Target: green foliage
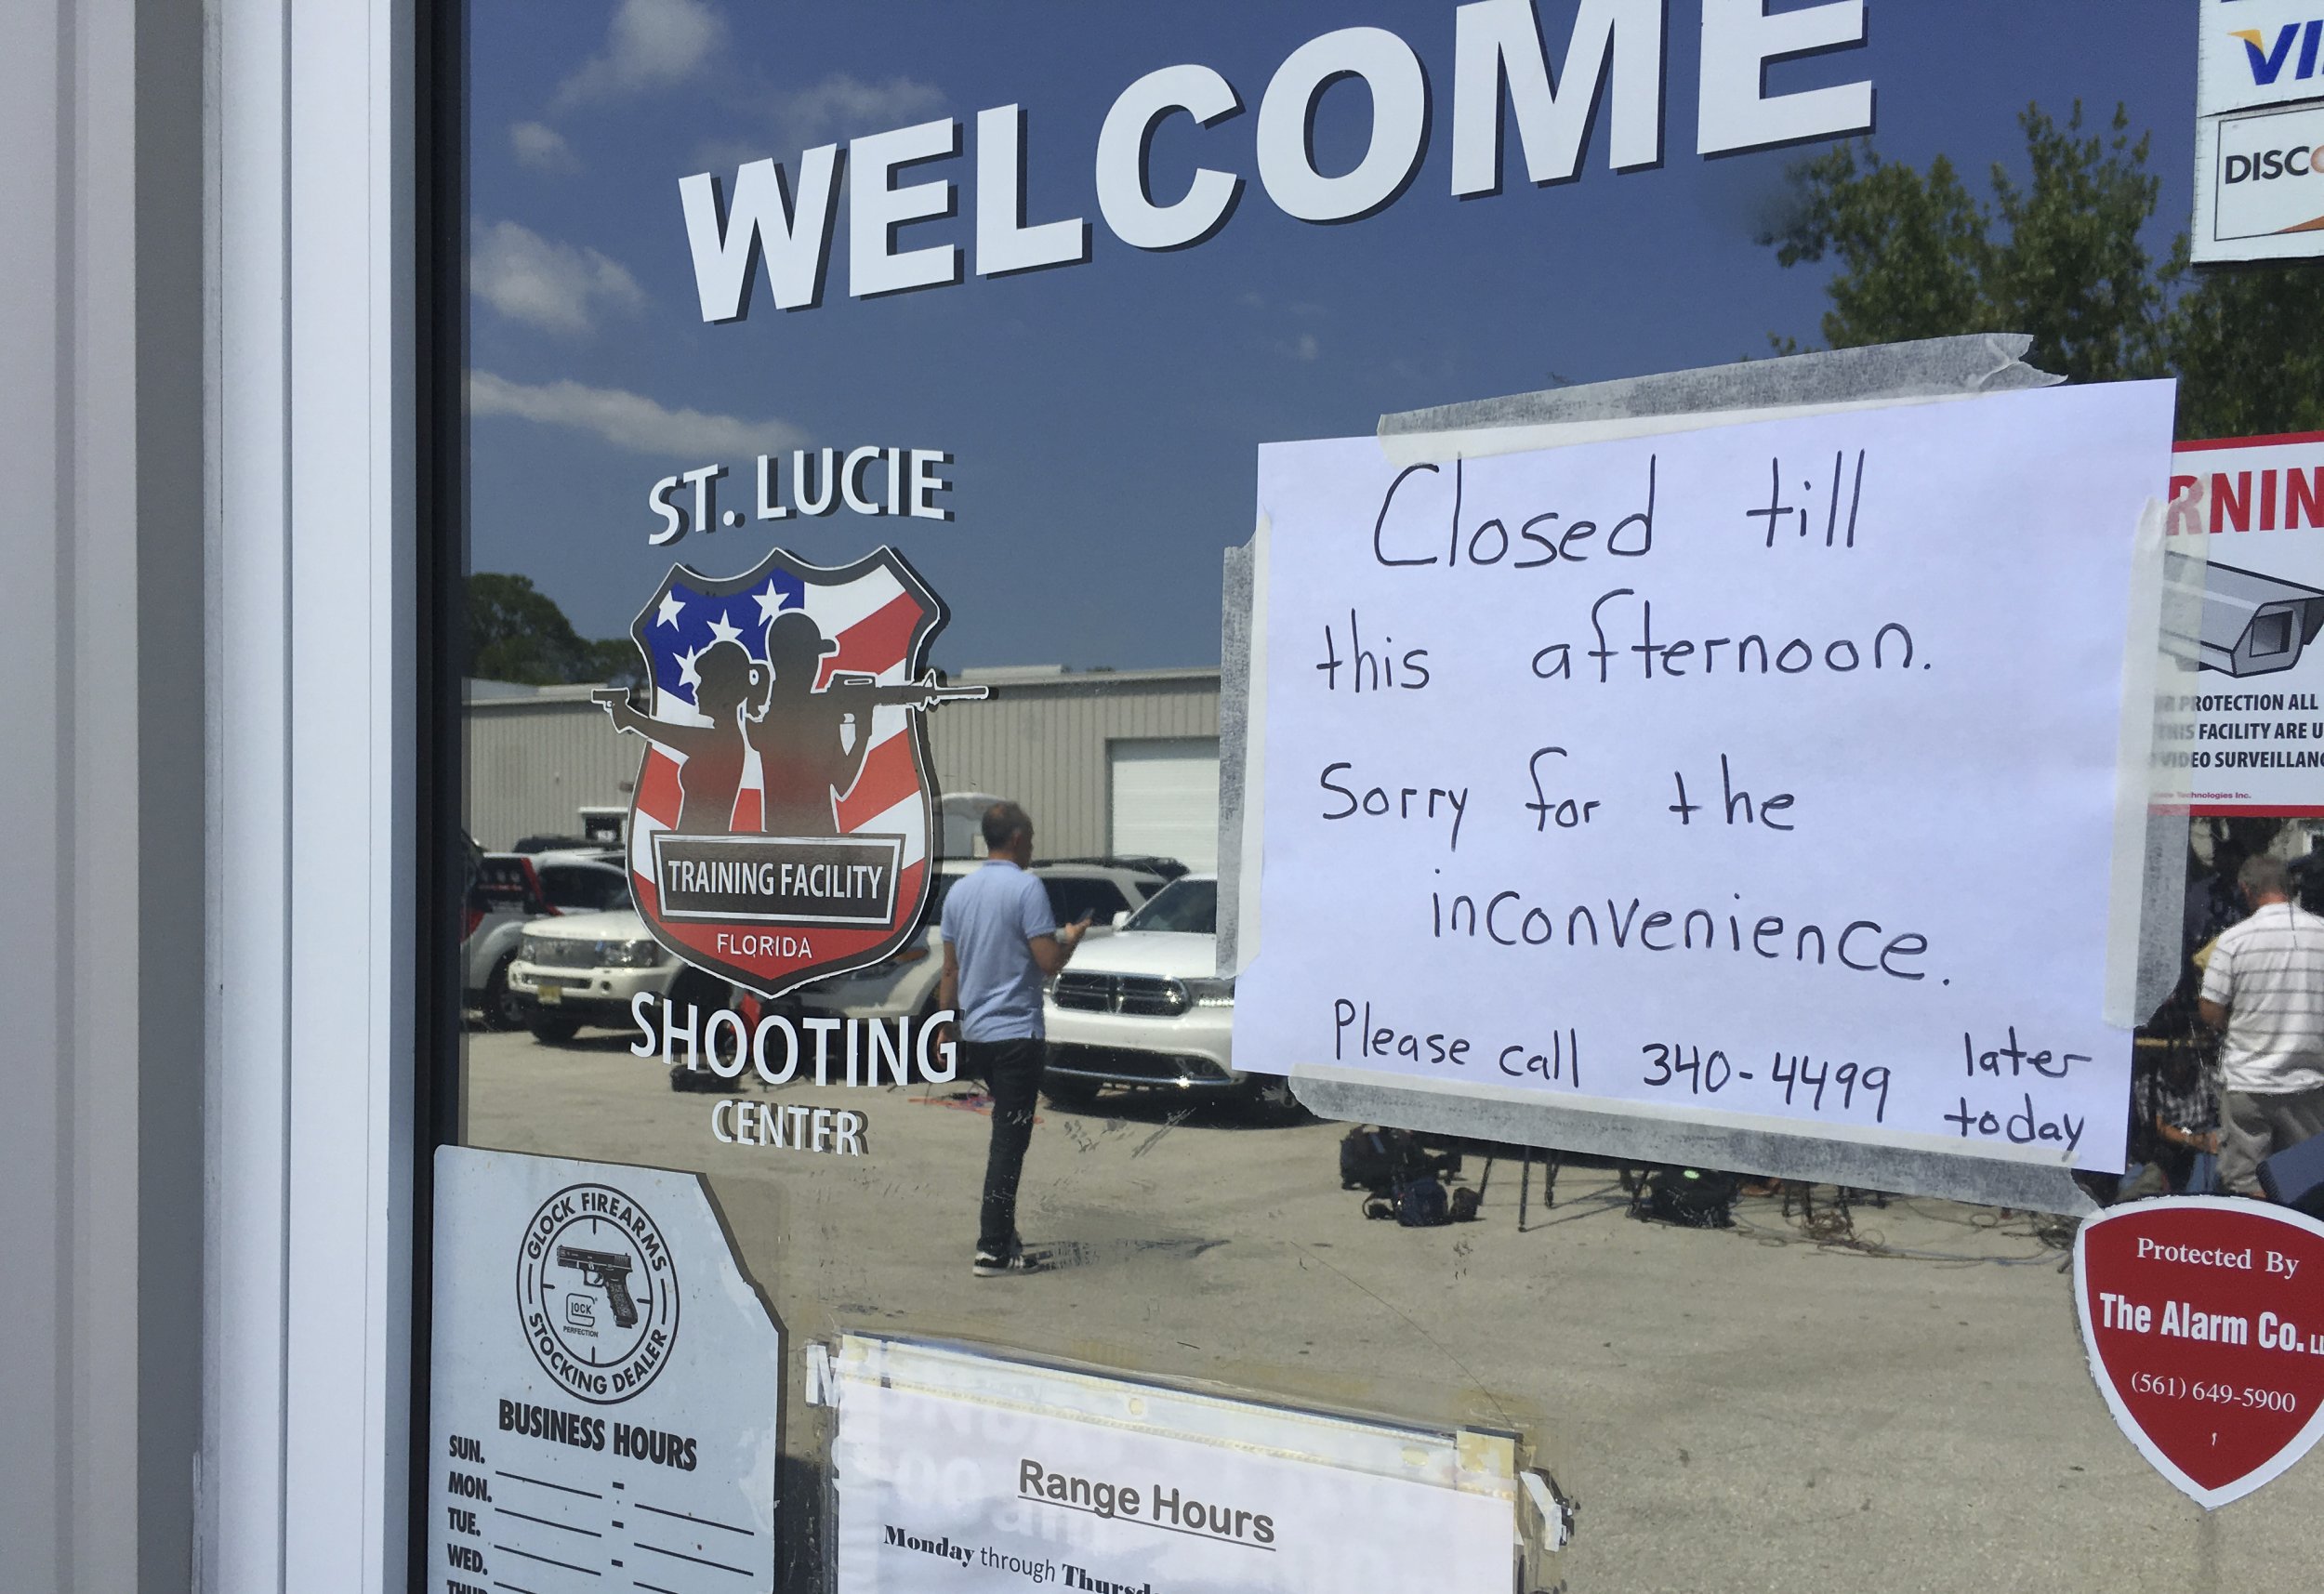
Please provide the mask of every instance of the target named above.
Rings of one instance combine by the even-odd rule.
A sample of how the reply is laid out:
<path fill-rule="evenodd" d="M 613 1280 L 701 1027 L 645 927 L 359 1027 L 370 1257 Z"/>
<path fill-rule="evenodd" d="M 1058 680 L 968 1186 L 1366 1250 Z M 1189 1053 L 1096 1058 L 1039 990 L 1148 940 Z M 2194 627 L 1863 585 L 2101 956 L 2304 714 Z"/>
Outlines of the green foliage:
<path fill-rule="evenodd" d="M 2160 182 L 2146 170 L 2152 135 L 2129 139 L 2127 110 L 2118 105 L 2107 135 L 2080 138 L 2083 109 L 2078 99 L 2065 129 L 2034 105 L 2021 116 L 2033 179 L 2020 190 L 1998 163 L 1991 173 L 2000 218 L 2009 230 L 2008 243 L 1996 252 L 1989 292 L 2000 312 L 2034 337 L 2036 362 L 2078 381 L 2119 380 L 2161 375 L 2164 287 L 2138 234 L 2155 212 Z"/>
<path fill-rule="evenodd" d="M 1939 154 L 1926 174 L 1884 160 L 1868 144 L 1839 146 L 1791 169 L 1795 208 L 1783 226 L 1762 236 L 1785 268 L 1834 257 L 1841 269 L 1826 288 L 1832 306 L 1820 320 L 1829 346 L 1842 348 L 2000 329 L 1983 289 L 1992 253 L 1987 213 L 1969 194 L 1949 161 Z"/>
<path fill-rule="evenodd" d="M 1868 145 L 1842 145 L 1792 167 L 1790 213 L 1760 236 L 1785 267 L 1830 259 L 1836 264 L 1820 328 L 1831 348 L 1990 331 L 2031 334 L 2030 364 L 2080 382 L 2178 375 L 2181 436 L 2209 437 L 2324 428 L 2324 355 L 2303 335 L 2324 310 L 2324 269 L 2276 265 L 2188 274 L 2184 237 L 2166 260 L 2156 262 L 2140 239 L 2159 203 L 2159 182 L 2149 170 L 2150 138 L 2133 138 L 2126 112 L 2119 106 L 2105 130 L 2086 133 L 2080 102 L 2063 125 L 2035 105 L 2019 117 L 2027 148 L 2024 179 L 1995 165 L 1990 204 L 1974 198 L 1941 153 L 1923 171 L 1882 160 Z"/>
<path fill-rule="evenodd" d="M 2146 169 L 2150 139 L 2130 140 L 2126 112 L 2119 108 L 2106 133 L 2082 136 L 2083 112 L 2079 101 L 2064 126 L 2035 105 L 2022 114 L 2031 178 L 2022 185 L 1999 165 L 1992 169 L 1993 206 L 1976 201 L 1942 154 L 1923 172 L 1882 160 L 1869 146 L 1841 146 L 1792 168 L 1793 212 L 1762 237 L 1784 266 L 1837 258 L 1822 330 L 1832 348 L 1987 331 L 2031 333 L 2030 363 L 2080 381 L 2159 374 L 2164 287 L 2137 234 L 2155 210 L 2159 183 Z"/>
<path fill-rule="evenodd" d="M 591 641 L 579 636 L 557 604 L 523 575 L 478 572 L 469 578 L 467 615 L 469 646 L 468 674 L 472 677 L 536 686 L 581 683 L 637 684 L 642 674 L 634 645 L 627 638 Z"/>
<path fill-rule="evenodd" d="M 2324 321 L 2324 267 L 2304 263 L 2212 269 L 2173 307 L 2168 331 L 2173 363 L 2180 376 L 2179 431 L 2184 438 L 2212 438 L 2324 430 L 2324 352 L 2314 333 Z"/>

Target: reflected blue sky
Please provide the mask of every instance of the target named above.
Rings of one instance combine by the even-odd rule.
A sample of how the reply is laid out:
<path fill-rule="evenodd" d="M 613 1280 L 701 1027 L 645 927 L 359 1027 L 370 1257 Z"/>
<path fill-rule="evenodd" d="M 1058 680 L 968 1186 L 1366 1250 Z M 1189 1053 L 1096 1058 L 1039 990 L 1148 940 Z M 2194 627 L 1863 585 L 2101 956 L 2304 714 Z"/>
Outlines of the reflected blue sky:
<path fill-rule="evenodd" d="M 1751 236 L 1779 203 L 1795 150 L 1697 158 L 1695 0 L 1670 0 L 1663 168 L 1622 175 L 1607 170 L 1603 116 L 1577 182 L 1536 190 L 1514 165 L 1499 196 L 1461 202 L 1449 194 L 1452 4 L 719 6 L 693 0 L 538 5 L 474 0 L 470 70 L 471 357 L 484 410 L 471 425 L 473 565 L 530 574 L 589 636 L 620 636 L 674 560 L 720 576 L 756 564 L 772 541 L 835 565 L 892 541 L 949 602 L 955 618 L 932 654 L 944 667 L 1038 663 L 1122 667 L 1217 663 L 1220 549 L 1248 537 L 1260 442 L 1369 431 L 1382 412 L 1764 354 L 1772 333 L 1816 344 L 1821 274 L 1781 270 Z M 1015 100 L 1027 108 L 1027 220 L 1082 215 L 1094 228 L 1090 264 L 871 301 L 847 297 L 844 213 L 823 306 L 785 314 L 766 300 L 739 324 L 700 321 L 679 196 L 680 178 L 823 143 Z M 1220 235 L 1195 249 L 1150 256 L 1115 241 L 1098 216 L 1091 172 L 1098 127 L 1116 94 L 1147 71 L 1186 60 L 1217 68 L 1241 91 L 1246 112 L 1204 131 L 1180 118 L 1155 144 L 1157 172 L 1212 165 L 1250 176 L 1258 98 L 1288 51 L 1330 28 L 1370 24 L 1398 32 L 1429 69 L 1436 118 L 1420 175 L 1400 201 L 1363 222 L 1320 228 L 1286 217 L 1252 185 Z M 1867 46 L 1771 69 L 1774 92 L 1869 78 L 1878 86 L 1879 149 L 1915 163 L 1943 150 L 1974 175 L 2023 151 L 2015 116 L 2030 99 L 2063 114 L 2074 98 L 2152 130 L 2162 196 L 2150 247 L 2163 252 L 2191 206 L 2195 19 L 2185 0 L 1871 0 Z M 733 468 L 725 502 L 746 504 L 755 443 L 942 447 L 956 455 L 953 522 L 846 516 L 727 530 L 656 548 L 647 491 L 659 477 L 715 461 Z M 1364 96 L 1332 90 L 1315 138 L 1325 169 L 1353 162 Z M 972 242 L 972 155 L 918 170 L 962 183 L 962 215 L 906 231 L 903 243 Z M 1545 33 L 1562 56 L 1573 0 L 1539 0 Z"/>

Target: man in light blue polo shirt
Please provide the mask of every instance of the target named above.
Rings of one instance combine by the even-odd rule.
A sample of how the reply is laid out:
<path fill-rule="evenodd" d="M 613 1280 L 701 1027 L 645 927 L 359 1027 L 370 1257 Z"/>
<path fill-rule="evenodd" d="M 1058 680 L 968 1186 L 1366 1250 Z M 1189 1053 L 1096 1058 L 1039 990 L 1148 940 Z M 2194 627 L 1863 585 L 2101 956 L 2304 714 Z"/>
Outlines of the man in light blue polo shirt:
<path fill-rule="evenodd" d="M 939 1008 L 957 1012 L 961 1053 L 971 1075 L 984 1079 L 991 1100 L 992 1130 L 973 1269 L 979 1278 L 1033 1271 L 1015 1233 L 1016 1199 L 1044 1066 L 1043 982 L 1064 966 L 1087 932 L 1089 916 L 1060 930 L 1044 886 L 1027 872 L 1033 854 L 1033 823 L 1022 806 L 1005 801 L 987 810 L 981 824 L 989 860 L 954 886 L 944 903 L 941 924 L 944 959 L 939 995 Z"/>

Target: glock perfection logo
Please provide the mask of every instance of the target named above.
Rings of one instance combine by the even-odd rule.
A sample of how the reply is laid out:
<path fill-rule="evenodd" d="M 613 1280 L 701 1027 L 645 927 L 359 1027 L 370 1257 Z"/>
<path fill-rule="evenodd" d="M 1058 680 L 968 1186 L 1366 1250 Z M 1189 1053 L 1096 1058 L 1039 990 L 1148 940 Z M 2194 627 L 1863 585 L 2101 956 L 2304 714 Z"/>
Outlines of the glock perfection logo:
<path fill-rule="evenodd" d="M 934 829 L 933 785 L 921 714 L 942 702 L 985 697 L 986 688 L 948 689 L 922 668 L 926 649 L 946 618 L 943 604 L 898 553 L 884 547 L 844 568 L 812 567 L 778 549 L 744 576 L 718 580 L 675 566 L 632 626 L 652 686 L 643 708 L 624 692 L 600 693 L 617 728 L 647 743 L 635 787 L 628 849 L 636 906 L 658 940 L 684 961 L 768 996 L 881 959 L 900 948 L 916 928 L 928 893 Z"/>
<path fill-rule="evenodd" d="M 521 1244 L 517 1272 L 518 1305 L 525 1337 L 541 1366 L 563 1390 L 586 1402 L 610 1405 L 645 1390 L 667 1361 L 679 1328 L 680 1291 L 667 1245 L 650 1215 L 626 1193 L 606 1184 L 572 1185 L 549 1197 L 530 1219 Z"/>

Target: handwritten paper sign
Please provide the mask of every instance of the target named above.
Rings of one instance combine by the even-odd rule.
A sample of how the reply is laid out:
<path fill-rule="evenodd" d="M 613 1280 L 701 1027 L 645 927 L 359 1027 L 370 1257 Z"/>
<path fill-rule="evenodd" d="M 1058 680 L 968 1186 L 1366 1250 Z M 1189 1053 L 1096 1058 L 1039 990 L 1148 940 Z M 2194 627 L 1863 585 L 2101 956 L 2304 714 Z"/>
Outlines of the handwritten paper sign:
<path fill-rule="evenodd" d="M 1370 438 L 1269 446 L 1261 454 L 1266 650 L 1261 942 L 1238 986 L 1234 1047 L 1246 1070 L 1313 1064 L 1545 1093 L 1582 1104 L 2091 1168 L 2120 1166 L 2130 1037 L 2101 1021 L 2133 533 L 2168 477 L 2172 389 L 2131 383 L 1800 418 L 1491 457 L 1397 464 Z"/>

